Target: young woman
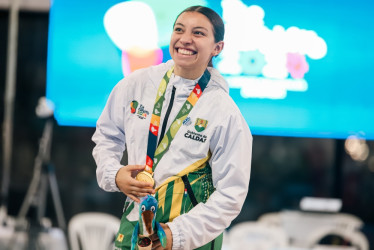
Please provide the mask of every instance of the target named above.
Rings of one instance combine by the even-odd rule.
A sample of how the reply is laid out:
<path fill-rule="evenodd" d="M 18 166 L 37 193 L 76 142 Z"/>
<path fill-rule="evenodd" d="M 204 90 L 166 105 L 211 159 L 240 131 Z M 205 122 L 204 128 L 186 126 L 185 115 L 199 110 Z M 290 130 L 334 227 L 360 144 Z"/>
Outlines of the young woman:
<path fill-rule="evenodd" d="M 208 7 L 194 6 L 186 9 L 176 18 L 170 42 L 170 53 L 173 60 L 134 72 L 122 80 L 115 86 L 97 123 L 97 128 L 92 140 L 96 143 L 93 153 L 97 166 L 97 178 L 100 187 L 107 191 L 122 191 L 127 197 L 120 227 L 116 240 L 116 249 L 128 249 L 131 244 L 131 235 L 139 216 L 139 206 L 140 198 L 148 194 L 154 195 L 158 201 L 156 220 L 161 223 L 167 236 L 167 249 L 221 249 L 223 231 L 239 213 L 247 194 L 251 165 L 252 135 L 238 108 L 228 94 L 228 86 L 222 76 L 212 67 L 212 58 L 218 55 L 224 47 L 224 25 L 220 16 Z M 121 166 L 120 160 L 126 147 L 128 154 L 128 166 Z M 156 236 L 152 247 L 162 249 Z"/>

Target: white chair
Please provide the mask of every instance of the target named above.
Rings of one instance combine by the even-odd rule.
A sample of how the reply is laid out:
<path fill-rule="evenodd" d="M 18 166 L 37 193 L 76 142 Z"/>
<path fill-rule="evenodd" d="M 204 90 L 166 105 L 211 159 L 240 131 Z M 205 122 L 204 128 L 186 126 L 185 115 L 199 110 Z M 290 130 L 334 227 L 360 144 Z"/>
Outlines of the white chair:
<path fill-rule="evenodd" d="M 321 247 L 321 240 L 325 237 L 331 235 L 329 236 L 334 236 L 341 237 L 345 242 L 350 243 L 350 244 L 354 249 L 361 250 L 368 250 L 369 248 L 369 244 L 367 239 L 363 233 L 359 231 L 353 231 L 344 229 L 340 229 L 332 226 L 325 226 L 327 227 L 322 227 L 317 229 L 311 233 L 310 234 L 306 239 L 306 246 L 309 248 L 316 248 Z M 333 245 L 334 247 L 338 247 L 338 244 L 337 246 Z"/>
<path fill-rule="evenodd" d="M 230 247 L 230 241 L 229 234 L 227 230 L 224 230 L 223 234 L 222 249 L 223 250 L 231 250 Z"/>
<path fill-rule="evenodd" d="M 266 213 L 260 216 L 257 221 L 258 222 L 265 225 L 270 226 L 275 226 L 282 227 L 283 225 L 282 217 L 280 213 L 278 212 L 269 212 L 271 213 Z"/>
<path fill-rule="evenodd" d="M 229 237 L 230 250 L 240 250 L 244 249 L 251 250 L 265 250 L 279 248 L 283 248 L 288 246 L 288 238 L 285 232 L 282 228 L 274 226 L 269 227 L 260 223 L 254 222 L 242 222 L 235 225 L 228 231 Z"/>
<path fill-rule="evenodd" d="M 316 232 L 325 228 L 330 228 L 340 230 L 344 230 L 348 232 L 353 232 L 360 229 L 363 225 L 363 221 L 354 215 L 342 213 L 317 213 L 313 212 L 293 211 L 287 211 L 287 210 L 280 213 L 283 226 L 282 226 L 285 230 L 290 239 L 290 245 L 294 247 L 308 247 L 306 241 L 312 233 Z"/>
<path fill-rule="evenodd" d="M 361 219 L 354 215 L 345 213 L 338 213 L 335 218 L 336 222 L 336 227 L 342 229 L 350 231 L 357 230 L 361 229 L 363 227 L 364 223 Z"/>
<path fill-rule="evenodd" d="M 53 248 L 55 250 L 69 250 L 66 237 L 63 230 L 59 228 L 47 228 L 49 229 L 38 234 L 38 247 L 35 249 L 49 249 Z"/>
<path fill-rule="evenodd" d="M 104 213 L 90 212 L 89 212 L 76 215 L 69 221 L 68 230 L 69 239 L 71 247 L 71 250 L 100 250 L 113 249 L 113 244 L 120 225 L 120 219 L 114 216 Z"/>

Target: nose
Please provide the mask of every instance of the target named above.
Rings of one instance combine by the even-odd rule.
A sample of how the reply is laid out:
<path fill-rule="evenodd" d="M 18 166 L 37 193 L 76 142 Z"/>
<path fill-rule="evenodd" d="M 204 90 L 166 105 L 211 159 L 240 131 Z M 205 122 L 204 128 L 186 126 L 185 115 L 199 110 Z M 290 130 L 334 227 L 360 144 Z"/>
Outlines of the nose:
<path fill-rule="evenodd" d="M 192 43 L 192 37 L 190 33 L 186 32 L 185 31 L 182 35 L 181 33 L 180 42 L 184 44 L 188 44 Z"/>

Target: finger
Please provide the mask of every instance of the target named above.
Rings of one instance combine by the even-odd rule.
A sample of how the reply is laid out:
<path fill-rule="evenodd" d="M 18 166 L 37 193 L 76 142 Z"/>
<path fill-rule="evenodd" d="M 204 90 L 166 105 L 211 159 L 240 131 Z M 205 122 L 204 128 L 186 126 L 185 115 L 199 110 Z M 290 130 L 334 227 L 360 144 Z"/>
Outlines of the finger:
<path fill-rule="evenodd" d="M 147 188 L 134 186 L 130 186 L 129 190 L 130 189 L 132 191 L 136 192 L 140 192 L 153 193 L 155 190 L 151 188 Z"/>
<path fill-rule="evenodd" d="M 160 240 L 154 240 L 156 241 L 152 241 L 152 249 L 156 249 L 160 247 L 161 247 L 161 243 Z"/>
<path fill-rule="evenodd" d="M 154 195 L 154 194 L 150 192 L 140 191 L 133 191 L 129 193 L 131 193 L 131 194 L 136 196 L 139 197 L 143 197 L 148 195 L 152 195 L 150 196 Z"/>
<path fill-rule="evenodd" d="M 127 165 L 126 168 L 127 166 L 127 170 L 134 171 L 140 171 L 145 169 L 145 165 Z"/>
<path fill-rule="evenodd" d="M 134 179 L 136 177 L 138 173 L 142 172 L 144 170 L 133 170 L 135 171 L 131 171 L 131 175 Z"/>
<path fill-rule="evenodd" d="M 134 192 L 134 196 L 135 195 L 138 197 L 143 197 L 149 195 L 150 195 L 150 193 L 136 192 Z"/>
<path fill-rule="evenodd" d="M 148 183 L 143 181 L 139 181 L 135 179 L 133 179 L 129 182 L 131 186 L 135 186 L 139 188 L 151 188 L 154 186 L 150 183 Z"/>
<path fill-rule="evenodd" d="M 158 240 L 159 238 L 157 234 L 155 233 L 149 236 L 149 238 L 153 241 L 151 242 Z"/>
<path fill-rule="evenodd" d="M 133 200 L 138 203 L 140 203 L 140 199 L 135 196 L 131 194 L 127 194 L 127 196 Z"/>

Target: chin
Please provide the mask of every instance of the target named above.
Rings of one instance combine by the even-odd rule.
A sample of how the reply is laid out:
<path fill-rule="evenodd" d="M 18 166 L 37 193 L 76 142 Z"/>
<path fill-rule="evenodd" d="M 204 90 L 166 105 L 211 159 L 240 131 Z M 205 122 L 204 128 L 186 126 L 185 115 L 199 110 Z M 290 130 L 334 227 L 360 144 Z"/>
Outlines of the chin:
<path fill-rule="evenodd" d="M 174 62 L 176 66 L 183 67 L 184 67 L 188 68 L 193 66 L 193 63 L 187 62 L 183 60 L 177 59 L 173 59 Z"/>

